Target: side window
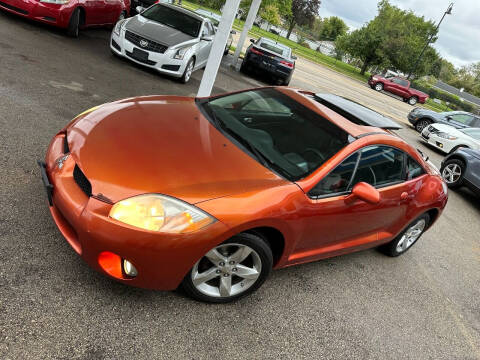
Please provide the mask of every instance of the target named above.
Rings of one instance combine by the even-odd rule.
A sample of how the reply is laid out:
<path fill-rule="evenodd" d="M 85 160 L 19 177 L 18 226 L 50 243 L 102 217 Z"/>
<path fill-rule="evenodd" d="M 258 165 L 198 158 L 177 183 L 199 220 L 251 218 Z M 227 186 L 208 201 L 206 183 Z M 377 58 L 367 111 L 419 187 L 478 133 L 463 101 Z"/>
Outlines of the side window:
<path fill-rule="evenodd" d="M 480 129 L 480 118 L 475 118 L 474 123 L 473 121 L 472 127 L 479 127 Z"/>
<path fill-rule="evenodd" d="M 378 187 L 398 182 L 404 181 L 404 162 L 405 157 L 403 152 L 394 148 L 386 146 L 369 146 L 361 151 L 361 156 L 358 168 L 351 186 L 352 186 L 360 182 L 365 182 L 373 186 Z"/>
<path fill-rule="evenodd" d="M 425 170 L 414 160 L 409 156 L 408 155 L 407 164 L 407 180 L 411 180 L 425 174 Z"/>
<path fill-rule="evenodd" d="M 357 162 L 358 156 L 358 152 L 350 156 L 340 164 L 324 178 L 310 191 L 309 195 L 314 196 L 320 196 L 337 194 L 342 193 L 347 191 Z"/>
<path fill-rule="evenodd" d="M 401 84 L 401 80 L 397 78 L 393 78 L 392 77 L 391 82 L 398 84 Z"/>
<path fill-rule="evenodd" d="M 203 28 L 202 32 L 202 36 L 208 36 L 213 35 L 213 33 L 211 29 L 211 26 L 209 22 L 205 22 Z"/>
<path fill-rule="evenodd" d="M 469 115 L 465 114 L 455 114 L 457 115 L 452 115 L 451 118 L 455 121 L 464 124 L 468 126 L 473 122 L 473 117 Z"/>

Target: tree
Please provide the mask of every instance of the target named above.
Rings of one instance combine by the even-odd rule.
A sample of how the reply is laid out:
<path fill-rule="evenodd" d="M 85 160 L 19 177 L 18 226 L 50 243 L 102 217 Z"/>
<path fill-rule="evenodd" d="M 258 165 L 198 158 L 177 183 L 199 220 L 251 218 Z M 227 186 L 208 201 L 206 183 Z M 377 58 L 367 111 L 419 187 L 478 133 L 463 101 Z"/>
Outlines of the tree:
<path fill-rule="evenodd" d="M 259 14 L 261 18 L 270 23 L 274 25 L 279 25 L 281 21 L 281 18 L 288 18 L 291 13 L 291 4 L 292 0 L 263 0 L 260 5 Z M 248 12 L 252 4 L 252 0 L 242 0 L 240 7 L 244 10 L 245 17 Z"/>
<path fill-rule="evenodd" d="M 291 14 L 288 18 L 289 27 L 287 35 L 288 40 L 292 32 L 296 25 L 312 25 L 317 15 L 320 8 L 321 0 L 292 0 L 291 10 Z"/>
<path fill-rule="evenodd" d="M 424 46 L 429 38 L 432 43 L 436 41 L 436 28 L 434 23 L 416 15 L 411 11 L 406 11 L 391 5 L 388 0 L 383 0 L 378 3 L 378 15 L 362 28 L 343 37 L 339 44 L 349 54 L 360 59 L 363 63 L 361 70 L 363 74 L 369 66 L 382 64 L 404 73 L 410 72 Z M 426 50 L 415 72 L 417 76 L 427 74 L 432 68 L 431 64 L 438 60 L 438 54 L 430 45 Z"/>
<path fill-rule="evenodd" d="M 318 34 L 319 40 L 326 40 L 335 41 L 338 37 L 346 34 L 348 30 L 348 27 L 343 20 L 335 16 L 333 16 L 328 18 L 324 18 L 321 25 L 320 30 Z"/>

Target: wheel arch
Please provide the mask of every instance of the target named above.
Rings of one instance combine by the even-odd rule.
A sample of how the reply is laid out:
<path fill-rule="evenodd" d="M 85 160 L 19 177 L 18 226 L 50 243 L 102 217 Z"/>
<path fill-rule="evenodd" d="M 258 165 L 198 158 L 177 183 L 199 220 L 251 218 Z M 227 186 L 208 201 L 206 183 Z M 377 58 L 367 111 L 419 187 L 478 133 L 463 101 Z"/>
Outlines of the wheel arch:
<path fill-rule="evenodd" d="M 241 233 L 247 233 L 259 236 L 267 242 L 270 247 L 272 251 L 273 257 L 274 262 L 273 263 L 274 267 L 279 262 L 283 255 L 285 251 L 285 238 L 282 232 L 274 227 L 266 226 L 257 227 L 242 231 Z"/>
<path fill-rule="evenodd" d="M 80 14 L 79 26 L 85 26 L 86 22 L 86 11 L 84 7 L 80 5 L 79 6 L 78 5 L 74 11 L 79 8 Z"/>

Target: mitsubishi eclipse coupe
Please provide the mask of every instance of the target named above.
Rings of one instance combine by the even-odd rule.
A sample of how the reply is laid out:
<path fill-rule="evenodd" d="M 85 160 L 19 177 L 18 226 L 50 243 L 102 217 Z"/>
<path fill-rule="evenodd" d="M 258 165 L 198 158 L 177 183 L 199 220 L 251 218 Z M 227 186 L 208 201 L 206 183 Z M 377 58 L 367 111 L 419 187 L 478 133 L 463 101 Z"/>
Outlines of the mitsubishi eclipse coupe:
<path fill-rule="evenodd" d="M 49 145 L 45 160 L 39 163 L 51 213 L 57 226 L 72 248 L 93 268 L 123 283 L 144 288 L 167 290 L 182 288 L 186 294 L 200 301 L 223 303 L 237 299 L 258 289 L 272 270 L 375 247 L 392 257 L 405 253 L 438 218 L 447 202 L 447 189 L 437 169 L 418 152 L 390 130 L 399 128 L 398 124 L 367 108 L 338 96 L 312 93 L 284 87 L 267 87 L 207 98 L 194 98 L 174 96 L 152 96 L 132 98 L 102 105 L 80 114 L 55 136 Z"/>

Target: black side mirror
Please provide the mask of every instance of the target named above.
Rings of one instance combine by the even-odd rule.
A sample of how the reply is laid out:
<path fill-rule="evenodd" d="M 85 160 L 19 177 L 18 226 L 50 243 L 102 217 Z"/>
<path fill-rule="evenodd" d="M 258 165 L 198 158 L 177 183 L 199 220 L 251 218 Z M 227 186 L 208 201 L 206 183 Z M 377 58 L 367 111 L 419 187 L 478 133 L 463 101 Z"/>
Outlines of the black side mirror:
<path fill-rule="evenodd" d="M 252 43 L 255 43 L 255 39 L 250 39 L 251 44 Z"/>
<path fill-rule="evenodd" d="M 297 60 L 298 59 L 297 56 L 293 55 L 290 57 L 294 60 Z"/>

